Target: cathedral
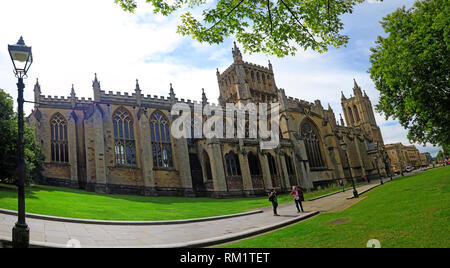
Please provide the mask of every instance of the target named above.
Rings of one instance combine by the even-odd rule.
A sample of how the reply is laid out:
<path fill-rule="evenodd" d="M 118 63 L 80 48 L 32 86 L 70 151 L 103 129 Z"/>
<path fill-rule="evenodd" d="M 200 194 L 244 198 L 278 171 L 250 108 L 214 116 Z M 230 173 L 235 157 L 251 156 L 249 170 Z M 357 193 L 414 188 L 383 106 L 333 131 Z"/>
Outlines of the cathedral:
<path fill-rule="evenodd" d="M 27 119 L 27 124 L 35 128 L 36 138 L 41 145 L 45 158 L 42 184 L 76 188 L 102 193 L 159 196 L 205 196 L 218 198 L 262 195 L 274 188 L 284 193 L 297 184 L 306 190 L 352 177 L 357 180 L 382 176 L 389 172 L 382 135 L 376 122 L 371 102 L 365 92 L 354 81 L 353 96 L 346 98 L 342 92 L 341 99 L 345 122 L 341 114 L 339 122 L 330 106 L 325 109 L 318 99 L 313 103 L 286 96 L 284 89 L 277 87 L 272 66 L 269 62 L 267 67 L 245 62 L 239 49 L 235 44 L 232 50 L 233 62 L 225 71 L 216 73 L 220 94 L 217 106 L 224 106 L 228 103 L 279 103 L 279 145 L 272 149 L 261 149 L 259 139 L 239 138 L 208 139 L 204 137 L 175 139 L 170 130 L 174 116 L 170 113 L 174 104 L 185 103 L 191 107 L 210 104 L 204 91 L 200 102 L 178 99 L 171 84 L 168 97 L 143 95 L 137 80 L 135 92 L 130 95 L 103 91 L 96 74 L 92 86 L 94 99 L 78 98 L 73 87 L 69 97 L 54 97 L 41 95 L 41 88 L 38 81 L 34 88 L 35 107 Z"/>

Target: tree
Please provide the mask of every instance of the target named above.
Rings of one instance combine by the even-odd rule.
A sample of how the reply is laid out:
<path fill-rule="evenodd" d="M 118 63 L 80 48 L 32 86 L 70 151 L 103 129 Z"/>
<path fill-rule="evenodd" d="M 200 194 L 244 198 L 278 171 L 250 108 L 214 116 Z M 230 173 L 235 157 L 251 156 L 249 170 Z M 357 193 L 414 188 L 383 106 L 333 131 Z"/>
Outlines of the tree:
<path fill-rule="evenodd" d="M 15 121 L 14 119 L 15 115 L 13 111 L 13 102 L 11 96 L 7 94 L 7 93 L 0 89 L 0 154 L 0 170 L 2 171 L 0 174 L 0 181 L 11 178 L 15 177 L 16 164 L 16 158 L 15 156 L 17 135 L 14 135 L 15 129 L 18 128 L 14 126 Z"/>
<path fill-rule="evenodd" d="M 7 183 L 14 183 L 17 179 L 17 144 L 18 128 L 17 115 L 13 110 L 13 104 L 12 97 L 1 89 L 0 90 L 0 170 L 2 171 L 0 174 L 0 182 Z M 41 172 L 43 168 L 43 162 L 44 158 L 40 146 L 36 140 L 33 129 L 29 127 L 25 126 L 24 131 L 25 159 L 25 165 L 26 181 L 29 182 L 32 180 L 38 181 L 41 177 Z"/>
<path fill-rule="evenodd" d="M 440 150 L 437 154 L 435 161 L 437 163 L 439 163 L 439 161 L 442 163 L 444 159 L 444 154 L 442 150 Z"/>
<path fill-rule="evenodd" d="M 344 26 L 339 16 L 352 12 L 355 5 L 363 2 L 366 0 L 219 0 L 212 2 L 205 0 L 145 0 L 153 6 L 153 13 L 167 16 L 181 9 L 193 10 L 202 7 L 202 19 L 198 19 L 190 12 L 181 13 L 181 23 L 178 27 L 177 32 L 183 35 L 192 37 L 200 42 L 206 42 L 210 44 L 222 43 L 225 37 L 234 35 L 238 42 L 242 43 L 245 51 L 250 53 L 261 52 L 282 57 L 288 55 L 295 55 L 298 46 L 305 49 L 309 48 L 321 52 L 327 51 L 329 46 L 340 47 L 346 44 L 349 37 L 340 33 Z M 133 12 L 137 6 L 135 0 L 115 0 L 124 10 Z"/>
<path fill-rule="evenodd" d="M 408 140 L 420 143 L 440 144 L 443 148 L 449 148 L 450 142 L 450 18 L 450 0 L 425 0 L 416 2 L 413 7 L 407 10 L 403 7 L 382 19 L 381 23 L 388 37 L 377 37 L 376 47 L 371 49 L 370 61 L 371 65 L 369 72 L 376 88 L 380 91 L 380 100 L 376 108 L 379 112 L 384 113 L 386 118 L 392 117 L 399 120 L 400 124 L 408 130 Z"/>

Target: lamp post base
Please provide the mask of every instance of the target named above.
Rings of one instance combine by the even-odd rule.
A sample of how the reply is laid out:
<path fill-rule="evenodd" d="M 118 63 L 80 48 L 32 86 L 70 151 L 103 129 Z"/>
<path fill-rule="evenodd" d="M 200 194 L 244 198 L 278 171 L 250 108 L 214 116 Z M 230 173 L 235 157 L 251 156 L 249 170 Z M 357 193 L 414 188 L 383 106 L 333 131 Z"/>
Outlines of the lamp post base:
<path fill-rule="evenodd" d="M 13 248 L 29 248 L 30 233 L 30 229 L 26 223 L 25 224 L 15 223 L 17 224 L 13 227 L 12 234 L 12 242 Z"/>
<path fill-rule="evenodd" d="M 359 196 L 358 191 L 357 193 L 356 188 L 353 192 L 354 198 L 358 198 Z"/>

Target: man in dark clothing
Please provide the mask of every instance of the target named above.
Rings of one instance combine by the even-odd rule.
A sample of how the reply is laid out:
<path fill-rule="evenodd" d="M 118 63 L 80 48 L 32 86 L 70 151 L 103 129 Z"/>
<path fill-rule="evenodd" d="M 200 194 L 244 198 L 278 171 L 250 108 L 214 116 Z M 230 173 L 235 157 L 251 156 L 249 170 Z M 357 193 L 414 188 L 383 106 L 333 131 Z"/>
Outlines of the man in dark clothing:
<path fill-rule="evenodd" d="M 277 212 L 278 203 L 277 200 L 276 190 L 274 189 L 272 189 L 271 193 L 269 195 L 269 201 L 271 201 L 273 206 L 274 216 L 279 216 Z"/>

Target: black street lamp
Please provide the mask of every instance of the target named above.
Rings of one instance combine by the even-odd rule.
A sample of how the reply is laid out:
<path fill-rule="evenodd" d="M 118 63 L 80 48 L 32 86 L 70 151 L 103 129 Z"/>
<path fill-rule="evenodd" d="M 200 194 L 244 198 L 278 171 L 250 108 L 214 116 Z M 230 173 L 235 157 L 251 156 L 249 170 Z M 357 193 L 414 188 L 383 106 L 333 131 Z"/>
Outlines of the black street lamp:
<path fill-rule="evenodd" d="M 17 184 L 18 188 L 18 220 L 13 229 L 12 235 L 13 247 L 16 248 L 29 248 L 29 229 L 25 219 L 25 173 L 24 150 L 24 143 L 23 139 L 24 131 L 24 115 L 23 106 L 24 102 L 23 93 L 25 86 L 23 82 L 23 78 L 27 78 L 27 73 L 33 61 L 31 47 L 26 46 L 22 37 L 21 36 L 16 45 L 8 45 L 8 50 L 14 66 L 14 71 L 15 75 L 18 79 L 17 88 L 18 86 L 18 138 L 17 142 L 18 152 L 18 180 Z"/>
<path fill-rule="evenodd" d="M 378 158 L 378 150 L 375 154 L 375 158 L 377 169 L 378 175 L 380 180 L 380 184 L 382 185 L 384 184 L 382 179 L 379 167 Z"/>
<path fill-rule="evenodd" d="M 391 167 L 391 163 L 389 157 L 388 155 L 387 157 L 387 154 L 385 150 L 383 150 L 384 154 L 383 152 L 383 159 L 385 166 L 386 171 L 386 175 L 389 176 L 391 181 L 393 180 L 392 172 Z"/>
<path fill-rule="evenodd" d="M 359 196 L 359 195 L 356 189 L 350 166 L 349 159 L 346 148 L 347 146 L 347 145 L 343 139 L 340 143 L 340 145 L 345 154 L 348 167 L 353 189 L 353 192 L 354 198 L 358 198 Z"/>

